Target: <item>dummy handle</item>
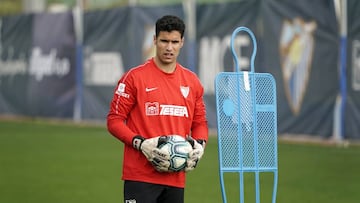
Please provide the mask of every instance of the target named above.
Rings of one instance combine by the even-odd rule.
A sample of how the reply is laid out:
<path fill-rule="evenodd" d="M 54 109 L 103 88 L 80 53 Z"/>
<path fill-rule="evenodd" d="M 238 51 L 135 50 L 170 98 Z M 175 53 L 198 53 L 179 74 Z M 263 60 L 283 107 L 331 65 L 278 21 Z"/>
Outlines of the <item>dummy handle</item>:
<path fill-rule="evenodd" d="M 246 27 L 238 27 L 233 31 L 231 39 L 231 49 L 237 72 L 240 72 L 241 70 L 239 63 L 239 59 L 237 57 L 236 52 L 234 48 L 234 43 L 236 35 L 241 31 L 243 31 L 247 32 L 250 36 L 252 40 L 253 46 L 253 51 L 251 57 L 251 62 L 250 66 L 251 68 L 251 72 L 254 72 L 254 63 L 256 55 L 257 49 L 257 45 L 255 36 L 251 30 Z"/>

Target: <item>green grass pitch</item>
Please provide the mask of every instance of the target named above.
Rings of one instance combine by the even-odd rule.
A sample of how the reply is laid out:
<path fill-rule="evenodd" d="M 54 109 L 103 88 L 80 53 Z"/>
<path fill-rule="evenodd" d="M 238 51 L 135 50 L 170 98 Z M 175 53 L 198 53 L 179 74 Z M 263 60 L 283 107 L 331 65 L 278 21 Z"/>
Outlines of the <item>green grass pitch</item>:
<path fill-rule="evenodd" d="M 109 203 L 122 202 L 122 182 L 120 178 L 121 174 L 122 144 L 108 133 L 104 126 L 77 125 L 69 123 L 59 123 L 40 121 L 10 121 L 0 120 L 0 203 Z M 277 203 L 357 203 L 360 199 L 360 146 L 352 146 L 345 148 L 333 146 L 323 146 L 311 144 L 291 144 L 280 141 L 278 150 L 279 162 L 279 175 Z M 208 142 L 204 157 L 200 162 L 198 168 L 188 174 L 185 192 L 185 203 L 201 202 L 212 203 L 222 203 L 219 181 L 217 145 L 216 137 L 212 136 Z M 226 173 L 225 179 L 229 203 L 239 202 L 238 173 Z M 261 174 L 261 203 L 270 202 L 272 185 L 272 173 Z M 245 174 L 245 181 L 246 202 L 254 202 L 254 183 L 252 174 Z"/>

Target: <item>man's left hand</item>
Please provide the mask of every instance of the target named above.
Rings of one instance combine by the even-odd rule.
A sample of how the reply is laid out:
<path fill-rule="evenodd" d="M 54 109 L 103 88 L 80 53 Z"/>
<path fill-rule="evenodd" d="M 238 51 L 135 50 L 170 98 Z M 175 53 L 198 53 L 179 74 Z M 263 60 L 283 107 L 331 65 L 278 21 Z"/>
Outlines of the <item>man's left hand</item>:
<path fill-rule="evenodd" d="M 206 142 L 205 140 L 194 140 L 191 136 L 187 136 L 186 140 L 192 145 L 193 149 L 189 154 L 189 157 L 187 161 L 187 165 L 185 168 L 185 170 L 186 172 L 191 171 L 196 168 L 197 165 L 199 161 L 202 157 L 204 153 L 204 150 Z"/>

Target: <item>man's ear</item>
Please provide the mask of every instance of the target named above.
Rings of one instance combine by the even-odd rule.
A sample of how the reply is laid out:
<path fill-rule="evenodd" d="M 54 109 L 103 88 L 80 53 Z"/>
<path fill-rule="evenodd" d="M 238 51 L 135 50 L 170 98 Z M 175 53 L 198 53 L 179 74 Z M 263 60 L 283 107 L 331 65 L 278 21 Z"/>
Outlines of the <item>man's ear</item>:
<path fill-rule="evenodd" d="M 184 36 L 181 40 L 181 48 L 182 48 L 184 44 L 185 39 Z"/>
<path fill-rule="evenodd" d="M 156 35 L 154 33 L 153 38 L 153 44 L 156 45 Z"/>

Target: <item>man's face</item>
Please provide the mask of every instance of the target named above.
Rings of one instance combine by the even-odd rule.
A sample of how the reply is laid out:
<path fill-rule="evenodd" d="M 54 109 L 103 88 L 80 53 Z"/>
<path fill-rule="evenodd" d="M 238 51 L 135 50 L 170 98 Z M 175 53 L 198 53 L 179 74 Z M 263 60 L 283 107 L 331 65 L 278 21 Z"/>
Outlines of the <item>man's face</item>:
<path fill-rule="evenodd" d="M 177 58 L 181 49 L 183 45 L 183 38 L 181 38 L 181 36 L 180 32 L 176 31 L 166 32 L 168 31 L 160 31 L 158 37 L 154 36 L 154 44 L 156 47 L 156 55 L 160 62 L 164 64 L 167 64 L 176 63 Z"/>

